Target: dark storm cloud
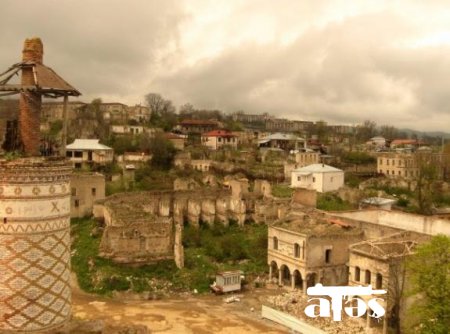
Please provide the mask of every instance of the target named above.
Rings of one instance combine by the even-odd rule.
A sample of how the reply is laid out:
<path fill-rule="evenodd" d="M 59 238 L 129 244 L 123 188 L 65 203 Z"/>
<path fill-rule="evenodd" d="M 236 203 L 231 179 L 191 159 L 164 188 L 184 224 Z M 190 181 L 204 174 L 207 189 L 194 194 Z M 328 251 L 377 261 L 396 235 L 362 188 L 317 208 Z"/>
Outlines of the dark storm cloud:
<path fill-rule="evenodd" d="M 38 35 L 44 42 L 45 52 L 44 61 L 83 93 L 82 101 L 100 97 L 108 101 L 114 100 L 130 104 L 142 101 L 147 92 L 160 93 L 178 105 L 189 102 L 198 107 L 221 109 L 227 111 L 244 110 L 251 113 L 268 112 L 276 116 L 312 120 L 324 119 L 332 123 L 357 123 L 370 118 L 378 123 L 421 129 L 447 130 L 446 124 L 450 124 L 448 101 L 450 82 L 450 46 L 449 7 L 437 0 L 431 4 L 418 1 L 298 1 L 280 0 L 275 6 L 273 0 L 217 1 L 190 0 L 146 1 L 142 0 L 120 1 L 116 0 L 66 1 L 41 0 L 37 1 L 2 0 L 0 11 L 0 70 L 20 60 L 23 39 Z"/>
<path fill-rule="evenodd" d="M 44 44 L 44 63 L 53 68 L 88 97 L 107 95 L 124 96 L 133 94 L 142 95 L 140 84 L 145 78 L 148 69 L 155 61 L 155 53 L 164 48 L 167 43 L 178 40 L 178 25 L 182 18 L 182 13 L 178 8 L 177 1 L 105 1 L 10 1 L 1 2 L 0 19 L 0 43 L 1 47 L 0 64 L 2 69 L 20 60 L 23 40 L 28 37 L 40 36 Z"/>
<path fill-rule="evenodd" d="M 284 46 L 276 43 L 240 45 L 206 61 L 200 62 L 188 68 L 184 68 L 170 76 L 162 76 L 155 81 L 161 90 L 172 94 L 176 100 L 185 101 L 204 107 L 216 107 L 231 111 L 242 109 L 248 112 L 268 112 L 278 116 L 314 120 L 322 119 L 339 123 L 358 123 L 370 118 L 381 124 L 394 124 L 400 127 L 418 127 L 443 129 L 443 120 L 450 122 L 450 115 L 447 100 L 448 96 L 450 60 L 448 47 L 429 47 L 415 48 L 406 46 L 401 43 L 417 32 L 417 28 L 396 15 L 382 10 L 378 13 L 356 16 L 318 28 L 308 30 L 291 44 Z"/>

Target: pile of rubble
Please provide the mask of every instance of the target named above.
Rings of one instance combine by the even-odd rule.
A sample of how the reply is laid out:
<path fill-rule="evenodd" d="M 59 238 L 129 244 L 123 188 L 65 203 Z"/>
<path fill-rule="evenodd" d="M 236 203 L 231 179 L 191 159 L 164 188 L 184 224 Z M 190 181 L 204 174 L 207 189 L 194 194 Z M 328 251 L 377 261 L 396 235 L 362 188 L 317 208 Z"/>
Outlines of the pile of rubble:
<path fill-rule="evenodd" d="M 333 321 L 332 318 L 310 318 L 306 316 L 304 312 L 305 308 L 308 304 L 308 296 L 305 296 L 302 291 L 293 291 L 274 296 L 271 296 L 267 298 L 268 305 L 278 310 L 291 315 L 315 327 L 319 328 L 327 333 L 334 334 L 346 333 L 347 334 L 353 334 L 366 333 L 364 325 L 359 321 L 344 316 L 342 321 L 338 322 Z"/>

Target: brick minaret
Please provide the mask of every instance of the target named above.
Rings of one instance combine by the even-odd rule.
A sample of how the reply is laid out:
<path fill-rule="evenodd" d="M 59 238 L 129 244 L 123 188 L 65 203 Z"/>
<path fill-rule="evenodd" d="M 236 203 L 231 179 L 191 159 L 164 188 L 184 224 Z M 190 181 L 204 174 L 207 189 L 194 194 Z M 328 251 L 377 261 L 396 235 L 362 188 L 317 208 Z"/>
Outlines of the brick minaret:
<path fill-rule="evenodd" d="M 39 154 L 40 138 L 40 125 L 41 95 L 38 93 L 25 90 L 20 97 L 19 128 L 19 132 L 23 148 L 24 154 L 35 156 Z M 42 64 L 43 58 L 43 45 L 40 38 L 25 39 L 23 51 L 23 62 L 33 62 L 38 64 Z M 33 66 L 24 66 L 22 69 L 22 75 L 21 82 L 22 86 L 31 86 L 39 84 L 35 81 L 36 75 L 34 72 Z"/>

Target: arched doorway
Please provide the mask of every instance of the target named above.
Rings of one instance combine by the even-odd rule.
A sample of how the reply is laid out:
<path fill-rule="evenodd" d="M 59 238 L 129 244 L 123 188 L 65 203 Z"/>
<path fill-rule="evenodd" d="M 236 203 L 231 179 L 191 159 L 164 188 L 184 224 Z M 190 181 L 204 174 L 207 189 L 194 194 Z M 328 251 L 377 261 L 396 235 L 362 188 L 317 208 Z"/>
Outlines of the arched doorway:
<path fill-rule="evenodd" d="M 300 272 L 298 270 L 294 270 L 293 274 L 294 282 L 294 288 L 299 289 L 303 289 L 303 279 Z"/>
<path fill-rule="evenodd" d="M 269 281 L 271 281 L 275 278 L 276 279 L 278 279 L 279 273 L 279 271 L 277 263 L 274 261 L 273 260 L 270 264 L 269 273 Z"/>
<path fill-rule="evenodd" d="M 281 272 L 281 282 L 278 283 L 281 285 L 285 285 L 290 286 L 291 282 L 291 274 L 289 269 L 286 265 L 282 265 L 280 268 Z"/>

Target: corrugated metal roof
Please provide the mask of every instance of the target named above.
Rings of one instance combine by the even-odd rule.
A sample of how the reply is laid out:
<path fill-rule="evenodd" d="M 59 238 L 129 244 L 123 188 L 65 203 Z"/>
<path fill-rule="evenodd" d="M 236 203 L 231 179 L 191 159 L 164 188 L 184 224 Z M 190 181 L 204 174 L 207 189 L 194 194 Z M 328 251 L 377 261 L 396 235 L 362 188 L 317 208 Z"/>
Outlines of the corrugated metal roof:
<path fill-rule="evenodd" d="M 293 134 L 279 133 L 275 133 L 265 137 L 258 141 L 259 143 L 266 142 L 272 140 L 279 140 L 298 141 L 302 141 L 306 140 L 302 138 L 294 135 Z"/>
<path fill-rule="evenodd" d="M 76 139 L 73 143 L 66 146 L 66 149 L 71 150 L 112 150 L 112 148 L 102 144 L 100 144 L 98 139 Z"/>

